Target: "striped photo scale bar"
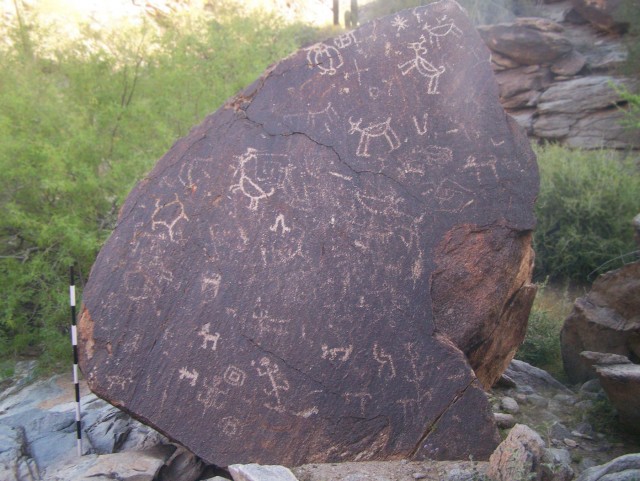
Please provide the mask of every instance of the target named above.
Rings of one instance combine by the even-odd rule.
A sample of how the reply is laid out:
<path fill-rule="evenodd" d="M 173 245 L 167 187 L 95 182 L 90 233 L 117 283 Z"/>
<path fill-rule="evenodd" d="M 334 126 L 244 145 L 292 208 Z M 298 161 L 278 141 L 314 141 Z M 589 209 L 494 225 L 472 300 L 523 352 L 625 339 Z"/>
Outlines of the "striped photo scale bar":
<path fill-rule="evenodd" d="M 80 397 L 80 390 L 78 372 L 78 355 L 76 315 L 76 304 L 74 267 L 70 266 L 70 295 L 71 317 L 71 333 L 73 352 L 73 378 L 75 389 L 76 413 L 77 452 L 78 456 L 82 456 L 82 437 L 81 420 Z"/>

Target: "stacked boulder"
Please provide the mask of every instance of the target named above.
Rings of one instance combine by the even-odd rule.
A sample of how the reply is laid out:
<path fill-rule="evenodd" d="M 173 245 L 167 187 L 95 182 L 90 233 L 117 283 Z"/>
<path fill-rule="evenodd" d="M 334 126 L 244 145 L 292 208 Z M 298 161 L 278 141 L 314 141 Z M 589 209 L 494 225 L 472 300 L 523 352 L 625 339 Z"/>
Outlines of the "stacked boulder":
<path fill-rule="evenodd" d="M 588 295 L 576 300 L 573 311 L 565 321 L 561 334 L 562 356 L 565 370 L 570 381 L 576 383 L 584 382 L 597 377 L 617 411 L 620 422 L 625 429 L 635 432 L 640 430 L 640 351 L 640 261 L 626 265 L 620 269 L 606 273 L 597 279 Z"/>
<path fill-rule="evenodd" d="M 625 30 L 624 25 L 614 20 L 614 2 L 590 2 L 574 0 L 573 2 L 559 2 L 540 8 L 540 14 L 549 18 L 518 18 L 513 22 L 478 27 L 479 32 L 492 53 L 492 64 L 498 80 L 502 105 L 533 138 L 561 142 L 570 147 L 594 149 L 603 147 L 617 149 L 636 148 L 640 146 L 637 136 L 625 129 L 622 123 L 625 113 L 625 101 L 621 98 L 620 90 L 635 91 L 639 82 L 616 73 L 628 56 L 620 33 Z M 593 3 L 602 4 L 604 8 L 594 8 Z"/>

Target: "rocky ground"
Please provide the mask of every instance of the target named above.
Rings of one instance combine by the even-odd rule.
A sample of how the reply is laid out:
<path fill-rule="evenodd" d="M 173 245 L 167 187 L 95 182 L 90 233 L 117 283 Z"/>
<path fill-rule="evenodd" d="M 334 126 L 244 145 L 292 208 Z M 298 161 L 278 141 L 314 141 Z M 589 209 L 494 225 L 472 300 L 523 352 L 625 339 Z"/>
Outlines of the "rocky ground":
<path fill-rule="evenodd" d="M 187 451 L 88 392 L 84 384 L 82 390 L 83 458 L 76 455 L 74 386 L 66 374 L 40 380 L 33 379 L 35 362 L 19 363 L 14 377 L 3 381 L 0 397 L 0 479 L 10 481 L 30 481 L 40 479 L 54 481 L 119 479 L 123 480 L 184 481 L 232 479 L 227 471 L 207 466 Z M 640 437 L 625 434 L 617 425 L 597 381 L 590 381 L 574 389 L 564 386 L 545 372 L 520 361 L 513 361 L 498 385 L 490 393 L 496 416 L 505 438 L 515 423 L 531 427 L 538 433 L 548 448 L 545 455 L 555 468 L 551 480 L 600 479 L 586 476 L 600 468 L 594 468 L 628 453 L 640 453 Z M 293 475 L 272 474 L 262 479 L 312 481 L 408 481 L 417 479 L 459 481 L 484 479 L 491 466 L 488 462 L 470 460 L 458 462 L 417 462 L 399 461 L 308 465 L 292 468 Z M 640 456 L 619 458 L 633 461 L 634 469 L 625 471 L 637 476 L 640 472 Z M 233 479 L 261 479 L 240 474 L 236 472 Z M 605 479 L 635 479 L 630 476 Z"/>

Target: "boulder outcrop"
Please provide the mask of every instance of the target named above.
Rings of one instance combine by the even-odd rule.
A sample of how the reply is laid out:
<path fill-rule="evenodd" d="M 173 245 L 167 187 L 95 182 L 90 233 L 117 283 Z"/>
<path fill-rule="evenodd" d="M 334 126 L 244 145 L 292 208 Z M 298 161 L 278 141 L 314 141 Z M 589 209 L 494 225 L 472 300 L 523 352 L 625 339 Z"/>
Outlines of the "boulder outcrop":
<path fill-rule="evenodd" d="M 624 32 L 628 29 L 629 23 L 622 15 L 622 10 L 623 0 L 571 0 L 571 5 L 579 14 L 593 25 L 604 31 Z"/>
<path fill-rule="evenodd" d="M 209 463 L 223 466 L 247 462 L 290 465 L 339 460 L 487 458 L 500 439 L 483 387 L 499 378 L 523 337 L 532 298 L 530 240 L 538 178 L 535 158 L 524 133 L 500 106 L 488 51 L 456 2 L 445 1 L 403 12 L 301 50 L 267 70 L 263 76 L 177 143 L 127 198 L 115 230 L 98 256 L 86 287 L 80 326 L 81 365 L 92 391 L 183 444 Z"/>
<path fill-rule="evenodd" d="M 564 323 L 561 332 L 561 350 L 565 372 L 572 383 L 584 382 L 597 376 L 588 357 L 580 356 L 583 351 L 617 354 L 624 356 L 637 363 L 640 359 L 640 261 L 599 276 L 594 283 L 588 296 L 576 299 L 573 310 Z"/>
<path fill-rule="evenodd" d="M 640 434 L 640 365 L 627 362 L 619 364 L 599 365 L 594 366 L 601 384 L 609 399 L 616 409 L 619 422 L 623 429 L 630 432 Z"/>
<path fill-rule="evenodd" d="M 627 59 L 627 50 L 620 34 L 625 29 L 611 17 L 620 2 L 602 0 L 592 1 L 574 0 L 573 2 L 561 1 L 552 6 L 538 6 L 539 17 L 518 18 L 512 22 L 478 27 L 480 34 L 492 52 L 492 63 L 500 85 L 500 98 L 503 106 L 533 138 L 562 142 L 567 146 L 591 149 L 604 147 L 617 149 L 640 148 L 637 136 L 623 126 L 626 102 L 621 98 L 620 89 L 635 91 L 640 87 L 636 80 L 621 76 L 618 69 Z M 602 33 L 603 28 L 610 33 Z"/>

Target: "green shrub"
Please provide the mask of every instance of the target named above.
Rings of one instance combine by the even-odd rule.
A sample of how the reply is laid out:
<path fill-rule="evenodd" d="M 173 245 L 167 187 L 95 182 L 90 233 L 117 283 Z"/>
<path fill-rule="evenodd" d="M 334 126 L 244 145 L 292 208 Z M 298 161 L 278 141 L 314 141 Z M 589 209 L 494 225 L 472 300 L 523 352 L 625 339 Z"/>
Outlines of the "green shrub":
<path fill-rule="evenodd" d="M 516 358 L 535 366 L 550 371 L 557 371 L 558 362 L 561 365 L 559 336 L 563 320 L 554 318 L 547 310 L 537 308 L 533 308 L 529 317 L 527 332 L 525 340 L 517 352 Z"/>
<path fill-rule="evenodd" d="M 516 353 L 516 358 L 547 371 L 558 379 L 564 379 L 564 373 L 561 356 L 560 339 L 560 332 L 565 319 L 570 312 L 573 304 L 569 299 L 568 291 L 542 284 L 538 286 L 538 291 L 529 318 L 525 340 Z"/>
<path fill-rule="evenodd" d="M 623 120 L 623 125 L 632 131 L 640 134 L 640 94 L 631 92 L 627 89 L 620 89 L 619 93 L 622 100 L 626 101 L 627 105 L 625 112 L 625 116 Z"/>
<path fill-rule="evenodd" d="M 606 270 L 618 267 L 625 261 L 632 260 L 635 249 L 631 220 L 638 213 L 640 194 L 640 177 L 636 158 L 621 159 L 620 153 L 609 151 L 591 151 L 569 150 L 553 144 L 537 148 L 538 161 L 540 169 L 541 186 L 536 208 L 538 223 L 534 237 L 534 247 L 536 251 L 536 278 L 569 279 L 580 282 L 586 282 L 592 278 L 588 276 L 606 263 Z"/>
<path fill-rule="evenodd" d="M 57 361 L 69 358 L 68 268 L 73 262 L 86 277 L 99 249 L 114 225 L 117 210 L 133 185 L 175 141 L 237 91 L 249 84 L 272 62 L 295 50 L 297 38 L 312 39 L 313 31 L 283 24 L 270 15 L 247 18 L 229 14 L 212 22 L 177 19 L 163 29 L 141 27 L 113 33 L 85 31 L 85 38 L 61 46 L 50 41 L 34 18 L 23 18 L 5 34 L 13 41 L 0 48 L 0 203 L 0 292 L 0 360 L 27 354 L 40 354 L 45 365 L 55 368 Z"/>

